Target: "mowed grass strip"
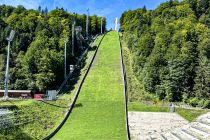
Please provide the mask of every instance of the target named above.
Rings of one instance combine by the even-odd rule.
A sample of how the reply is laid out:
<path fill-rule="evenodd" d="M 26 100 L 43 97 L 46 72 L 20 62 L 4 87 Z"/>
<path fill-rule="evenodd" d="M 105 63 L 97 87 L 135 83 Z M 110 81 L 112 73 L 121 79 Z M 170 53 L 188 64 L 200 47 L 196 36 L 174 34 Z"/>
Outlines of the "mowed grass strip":
<path fill-rule="evenodd" d="M 122 140 L 126 139 L 127 135 L 126 131 L 125 110 L 123 87 L 122 75 L 121 71 L 120 48 L 117 32 L 109 32 L 103 40 L 99 49 L 92 67 L 84 83 L 77 101 L 75 106 L 70 116 L 67 121 L 61 129 L 53 138 L 55 140 L 93 140 Z"/>

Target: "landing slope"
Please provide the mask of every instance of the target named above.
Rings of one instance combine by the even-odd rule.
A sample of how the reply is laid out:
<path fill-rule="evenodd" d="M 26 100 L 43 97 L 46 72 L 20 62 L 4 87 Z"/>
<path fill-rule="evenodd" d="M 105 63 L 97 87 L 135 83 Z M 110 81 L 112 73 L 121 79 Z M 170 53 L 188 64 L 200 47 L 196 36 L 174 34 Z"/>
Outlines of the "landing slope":
<path fill-rule="evenodd" d="M 58 140 L 65 140 L 74 139 L 76 140 L 93 139 L 106 140 L 104 139 L 121 140 L 126 139 L 126 131 L 125 110 L 123 86 L 122 74 L 121 69 L 120 48 L 118 36 L 117 32 L 109 32 L 104 38 L 101 44 L 92 67 L 85 81 L 75 106 L 72 113 L 69 118 L 65 124 L 53 139 Z"/>

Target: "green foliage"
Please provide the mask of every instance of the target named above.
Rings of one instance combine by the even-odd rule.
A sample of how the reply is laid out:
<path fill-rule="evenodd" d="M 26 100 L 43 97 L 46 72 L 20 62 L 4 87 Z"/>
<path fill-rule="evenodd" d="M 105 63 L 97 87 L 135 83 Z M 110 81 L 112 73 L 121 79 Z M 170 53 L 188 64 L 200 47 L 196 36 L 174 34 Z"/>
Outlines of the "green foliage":
<path fill-rule="evenodd" d="M 209 111 L 201 110 L 195 110 L 191 109 L 177 108 L 176 111 L 178 114 L 190 122 L 195 121 L 196 118 L 203 114 L 207 113 Z"/>
<path fill-rule="evenodd" d="M 6 53 L 6 49 L 7 44 L 6 37 L 8 36 L 11 29 L 14 29 L 16 32 L 15 38 L 12 42 L 11 50 L 10 77 L 10 89 L 28 89 L 40 91 L 44 91 L 47 89 L 56 89 L 61 83 L 64 79 L 62 75 L 64 70 L 63 66 L 64 54 L 64 41 L 66 38 L 71 38 L 71 25 L 74 19 L 77 22 L 76 26 L 81 26 L 83 29 L 83 36 L 85 32 L 86 18 L 84 15 L 80 15 L 68 13 L 62 9 L 57 9 L 53 10 L 48 13 L 47 7 L 43 10 L 40 6 L 37 10 L 26 10 L 23 6 L 19 6 L 16 8 L 9 6 L 1 5 L 0 8 L 0 76 L 0 81 L 1 89 L 4 82 L 5 65 Z M 75 64 L 75 60 L 82 54 L 82 48 L 79 48 L 79 44 L 75 42 L 75 54 L 74 58 L 71 54 L 71 39 L 69 41 L 67 44 L 67 66 L 71 64 Z M 102 18 L 95 15 L 90 17 L 90 35 L 95 35 L 100 33 L 100 19 Z M 104 17 L 103 22 L 103 28 L 105 31 L 106 24 L 106 20 Z"/>
<path fill-rule="evenodd" d="M 86 58 L 84 63 L 83 61 L 84 67 L 79 71 L 78 72 L 78 81 L 74 85 L 74 87 L 75 88 L 61 96 L 59 96 L 59 99 L 55 101 L 46 101 L 24 100 L 11 100 L 7 101 L 3 100 L 0 100 L 0 106 L 9 107 L 14 107 L 14 112 L 18 112 L 22 113 L 16 116 L 22 118 L 20 119 L 30 120 L 35 119 L 35 121 L 16 127 L 13 128 L 0 130 L 0 139 L 2 139 L 15 140 L 13 139 L 24 140 L 42 139 L 45 137 L 50 133 L 59 125 L 63 118 L 69 106 L 69 104 L 76 93 L 79 85 L 90 63 L 90 61 L 89 61 L 93 54 L 94 54 L 95 50 L 90 50 L 87 55 L 87 60 Z M 99 36 L 96 41 L 95 44 L 96 45 L 98 44 L 102 36 Z M 72 81 L 70 84 L 73 85 Z"/>
<path fill-rule="evenodd" d="M 198 105 L 199 99 L 195 97 L 193 99 L 192 97 L 189 101 L 190 105 L 194 107 L 196 107 Z"/>
<path fill-rule="evenodd" d="M 157 95 L 159 99 L 166 99 L 170 101 L 187 101 L 191 97 L 201 99 L 210 98 L 209 94 L 210 92 L 210 63 L 209 36 L 210 30 L 208 25 L 209 15 L 209 2 L 205 0 L 182 1 L 182 2 L 171 0 L 168 2 L 163 3 L 153 11 L 145 11 L 145 9 L 130 10 L 123 13 L 120 20 L 123 40 L 131 52 L 133 71 L 145 91 L 142 91 L 153 95 Z M 198 103 L 196 100 L 196 106 Z"/>
<path fill-rule="evenodd" d="M 206 100 L 203 105 L 203 108 L 210 108 L 210 100 Z"/>
<path fill-rule="evenodd" d="M 149 112 L 169 112 L 169 108 L 167 107 L 160 106 L 156 105 L 147 105 L 140 102 L 130 102 L 128 106 L 128 110 L 130 111 L 134 111 Z"/>

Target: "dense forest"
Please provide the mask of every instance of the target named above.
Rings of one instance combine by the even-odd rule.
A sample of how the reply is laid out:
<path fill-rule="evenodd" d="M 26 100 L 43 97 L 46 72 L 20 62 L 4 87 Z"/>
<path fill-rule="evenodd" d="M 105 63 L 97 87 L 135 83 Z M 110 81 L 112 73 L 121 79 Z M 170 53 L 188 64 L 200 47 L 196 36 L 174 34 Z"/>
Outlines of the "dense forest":
<path fill-rule="evenodd" d="M 130 10 L 123 13 L 120 20 L 121 27 L 120 30 L 123 35 L 123 39 L 132 54 L 132 68 L 138 80 L 143 86 L 143 90 L 148 93 L 157 97 L 161 100 L 176 101 L 182 101 L 190 104 L 194 106 L 210 107 L 210 31 L 210 0 L 185 0 L 181 1 L 175 0 L 170 0 L 170 1 L 163 3 L 154 10 L 147 10 L 145 6 L 142 8 L 135 10 Z"/>
<path fill-rule="evenodd" d="M 47 8 L 43 9 L 39 6 L 37 10 L 28 10 L 21 6 L 13 7 L 4 5 L 0 5 L 0 89 L 4 89 L 5 65 L 6 67 L 7 42 L 6 38 L 8 37 L 10 32 L 12 29 L 16 31 L 15 37 L 11 44 L 10 71 L 10 78 L 9 89 L 28 89 L 36 91 L 44 91 L 47 89 L 56 89 L 61 83 L 64 79 L 64 41 L 69 38 L 67 45 L 67 65 L 75 63 L 77 57 L 81 55 L 83 49 L 76 47 L 75 50 L 75 56 L 72 56 L 71 51 L 71 41 L 72 25 L 73 21 L 76 21 L 76 26 L 81 26 L 83 30 L 82 31 L 83 36 L 85 37 L 86 19 L 86 15 L 79 15 L 75 13 L 69 13 L 61 7 L 61 9 L 57 8 L 49 12 Z M 90 16 L 89 23 L 89 35 L 93 36 L 101 32 L 101 27 L 100 23 L 102 18 L 95 15 Z M 107 19 L 103 18 L 103 30 L 105 30 L 106 24 L 106 20 Z M 74 45 L 78 46 L 77 44 Z"/>

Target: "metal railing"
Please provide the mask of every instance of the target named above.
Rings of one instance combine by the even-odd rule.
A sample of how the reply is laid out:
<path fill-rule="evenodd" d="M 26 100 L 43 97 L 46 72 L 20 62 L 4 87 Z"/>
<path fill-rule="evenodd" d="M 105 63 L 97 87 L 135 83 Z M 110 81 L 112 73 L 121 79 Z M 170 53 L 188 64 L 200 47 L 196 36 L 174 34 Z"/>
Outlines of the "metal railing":
<path fill-rule="evenodd" d="M 76 69 L 72 72 L 70 71 L 66 78 L 60 86 L 56 92 L 57 92 L 57 95 L 61 92 L 64 87 L 69 79 L 70 79 L 72 75 L 75 71 L 76 70 L 78 70 L 78 67 L 79 65 L 85 57 L 90 47 L 88 47 L 79 58 L 77 61 L 76 65 Z M 98 36 L 97 34 L 93 42 L 93 43 L 90 44 L 91 47 L 95 42 Z"/>
<path fill-rule="evenodd" d="M 126 122 L 127 135 L 127 139 L 130 140 L 130 132 L 129 128 L 128 115 L 128 102 L 127 87 L 126 74 L 124 62 L 123 57 L 122 46 L 120 36 L 118 31 L 118 36 L 120 44 L 120 48 L 121 62 L 122 71 L 123 75 L 124 89 L 125 106 L 125 110 Z"/>

